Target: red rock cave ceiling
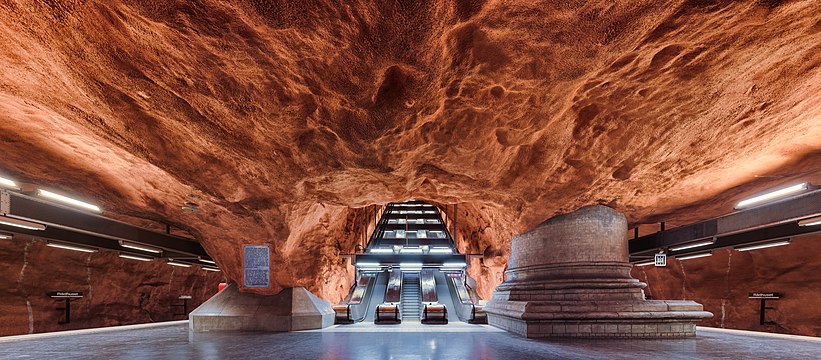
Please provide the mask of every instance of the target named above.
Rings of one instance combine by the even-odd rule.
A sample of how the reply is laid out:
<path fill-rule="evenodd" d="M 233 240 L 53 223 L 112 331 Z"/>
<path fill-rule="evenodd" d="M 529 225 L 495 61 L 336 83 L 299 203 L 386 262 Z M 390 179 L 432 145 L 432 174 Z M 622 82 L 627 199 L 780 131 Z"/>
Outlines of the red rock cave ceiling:
<path fill-rule="evenodd" d="M 465 247 L 488 254 L 484 277 L 503 268 L 510 236 L 556 213 L 592 203 L 604 203 L 626 213 L 633 224 L 667 219 L 696 220 L 727 212 L 735 198 L 798 178 L 821 183 L 821 1 L 672 1 L 586 2 L 530 1 L 342 2 L 212 1 L 95 1 L 6 1 L 0 4 L 0 169 L 21 180 L 45 184 L 98 201 L 109 215 L 167 221 L 192 233 L 220 263 L 229 278 L 241 278 L 240 244 L 272 244 L 276 259 L 274 283 L 283 286 L 304 285 L 333 301 L 347 288 L 352 271 L 340 265 L 339 253 L 352 251 L 362 207 L 415 197 L 446 204 L 464 203 Z M 189 193 L 200 195 L 204 211 L 196 214 L 179 210 Z"/>

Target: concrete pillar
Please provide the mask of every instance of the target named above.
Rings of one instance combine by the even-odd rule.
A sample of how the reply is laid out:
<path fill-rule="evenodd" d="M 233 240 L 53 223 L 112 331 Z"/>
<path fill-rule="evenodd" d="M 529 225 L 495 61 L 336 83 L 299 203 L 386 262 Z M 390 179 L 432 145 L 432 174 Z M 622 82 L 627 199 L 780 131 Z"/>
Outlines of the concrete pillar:
<path fill-rule="evenodd" d="M 499 285 L 485 308 L 490 324 L 527 337 L 631 337 L 650 338 L 695 336 L 695 321 L 713 316 L 699 304 L 692 301 L 645 300 L 642 288 L 647 285 L 631 277 L 628 247 L 625 237 L 627 222 L 624 215 L 608 207 L 597 205 L 582 208 L 572 213 L 551 218 L 534 229 L 513 237 L 506 281 Z"/>

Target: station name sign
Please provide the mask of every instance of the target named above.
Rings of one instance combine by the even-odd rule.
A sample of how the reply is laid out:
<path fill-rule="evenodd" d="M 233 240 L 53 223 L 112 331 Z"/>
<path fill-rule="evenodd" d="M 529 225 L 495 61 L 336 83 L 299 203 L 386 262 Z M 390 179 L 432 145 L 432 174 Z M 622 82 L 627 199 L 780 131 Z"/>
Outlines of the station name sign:
<path fill-rule="evenodd" d="M 53 292 L 49 292 L 47 295 L 53 298 L 82 298 L 83 296 L 83 292 L 75 291 L 57 291 Z"/>
<path fill-rule="evenodd" d="M 783 295 L 782 293 L 774 292 L 751 292 L 748 297 L 752 299 L 780 299 Z"/>

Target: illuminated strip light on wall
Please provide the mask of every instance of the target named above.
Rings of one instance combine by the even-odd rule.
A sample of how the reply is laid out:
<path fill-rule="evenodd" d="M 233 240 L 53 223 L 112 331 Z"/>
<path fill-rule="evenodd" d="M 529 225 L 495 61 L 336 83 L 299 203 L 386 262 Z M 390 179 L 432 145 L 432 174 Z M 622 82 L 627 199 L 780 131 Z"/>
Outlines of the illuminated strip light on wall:
<path fill-rule="evenodd" d="M 810 188 L 810 183 L 805 182 L 769 192 L 747 199 L 741 201 L 736 204 L 735 209 L 741 209 L 773 200 L 779 198 L 785 197 L 796 193 L 804 191 Z"/>
<path fill-rule="evenodd" d="M 1 177 L 0 178 L 0 186 L 12 189 L 19 189 L 19 188 L 18 184 L 14 181 Z"/>
<path fill-rule="evenodd" d="M 762 243 L 750 245 L 740 246 L 733 248 L 738 251 L 748 251 L 766 248 L 773 247 L 788 245 L 791 243 L 791 239 L 785 239 L 783 240 L 775 241 L 766 243 Z"/>
<path fill-rule="evenodd" d="M 650 261 L 640 262 L 634 264 L 634 266 L 640 266 L 638 267 L 644 266 L 655 265 L 655 261 L 653 260 Z"/>
<path fill-rule="evenodd" d="M 120 243 L 121 246 L 127 248 L 144 251 L 148 252 L 157 253 L 157 254 L 162 253 L 162 249 L 140 244 L 124 241 L 121 240 Z"/>
<path fill-rule="evenodd" d="M 67 244 L 58 242 L 49 242 L 45 245 L 51 247 L 70 250 L 89 253 L 94 253 L 98 252 L 98 249 L 94 248 L 87 247 Z"/>
<path fill-rule="evenodd" d="M 167 264 L 174 266 L 183 267 L 190 267 L 193 265 L 189 264 L 172 261 L 168 261 Z"/>
<path fill-rule="evenodd" d="M 150 257 L 149 257 L 120 253 L 119 256 L 121 258 L 142 261 L 151 261 L 154 259 Z"/>
<path fill-rule="evenodd" d="M 711 256 L 713 252 L 707 252 L 703 253 L 699 253 L 688 255 L 678 256 L 674 257 L 678 260 L 686 260 L 698 258 Z"/>
<path fill-rule="evenodd" d="M 814 226 L 821 225 L 821 216 L 800 220 L 797 225 L 804 227 L 809 226 Z"/>
<path fill-rule="evenodd" d="M 213 267 L 211 267 L 203 266 L 202 269 L 207 271 L 220 272 L 220 269 Z"/>
<path fill-rule="evenodd" d="M 45 190 L 38 190 L 38 195 L 42 197 L 61 202 L 70 205 L 88 210 L 95 212 L 101 212 L 101 210 L 98 206 L 78 200 L 74 199 L 58 194 Z"/>
<path fill-rule="evenodd" d="M 710 245 L 714 244 L 716 240 L 714 238 L 710 240 L 696 242 L 672 247 L 669 249 L 672 251 L 677 251 L 681 250 Z"/>
<path fill-rule="evenodd" d="M 204 259 L 200 259 L 201 262 L 203 262 L 216 265 L 216 262 L 212 260 Z"/>
<path fill-rule="evenodd" d="M 11 218 L 4 216 L 0 216 L 0 224 L 17 227 L 30 230 L 35 230 L 42 231 L 46 229 L 46 225 L 41 224 L 22 220 Z"/>

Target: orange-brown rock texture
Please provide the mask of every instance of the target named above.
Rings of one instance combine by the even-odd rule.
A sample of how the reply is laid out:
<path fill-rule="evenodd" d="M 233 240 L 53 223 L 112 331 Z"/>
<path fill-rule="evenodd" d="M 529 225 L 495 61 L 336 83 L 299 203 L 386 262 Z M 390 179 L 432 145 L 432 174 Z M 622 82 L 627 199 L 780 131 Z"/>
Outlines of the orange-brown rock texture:
<path fill-rule="evenodd" d="M 268 244 L 273 250 L 272 288 L 253 291 L 270 294 L 298 284 L 335 303 L 343 297 L 354 274 L 339 254 L 352 253 L 373 206 L 414 198 L 459 205 L 459 249 L 486 257 L 472 260 L 481 295 L 487 296 L 502 277 L 511 236 L 555 214 L 598 202 L 625 212 L 632 224 L 702 219 L 730 211 L 732 202 L 761 189 L 799 179 L 821 181 L 821 1 L 434 1 L 430 2 L 362 1 L 41 1 L 7 0 L 0 5 L 0 169 L 9 177 L 47 186 L 99 202 L 110 214 L 167 222 L 194 235 L 220 264 L 227 278 L 242 284 L 242 244 Z M 203 212 L 193 214 L 179 209 L 187 194 L 200 195 Z"/>
<path fill-rule="evenodd" d="M 171 305 L 182 305 L 184 301 L 177 299 L 181 295 L 190 295 L 188 302 L 189 311 L 217 293 L 217 287 L 222 278 L 221 274 L 202 270 L 198 267 L 186 268 L 170 266 L 160 261 L 146 262 L 122 259 L 112 252 L 84 253 L 47 247 L 44 241 L 34 239 L 0 240 L 0 275 L 5 280 L 0 290 L 0 336 L 24 334 L 186 319 L 183 308 Z M 84 298 L 72 300 L 70 323 L 60 324 L 64 319 L 64 299 L 52 299 L 46 294 L 55 291 L 79 291 L 84 293 Z"/>

